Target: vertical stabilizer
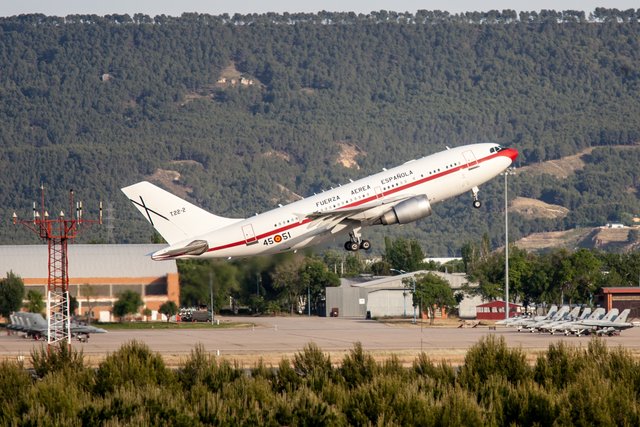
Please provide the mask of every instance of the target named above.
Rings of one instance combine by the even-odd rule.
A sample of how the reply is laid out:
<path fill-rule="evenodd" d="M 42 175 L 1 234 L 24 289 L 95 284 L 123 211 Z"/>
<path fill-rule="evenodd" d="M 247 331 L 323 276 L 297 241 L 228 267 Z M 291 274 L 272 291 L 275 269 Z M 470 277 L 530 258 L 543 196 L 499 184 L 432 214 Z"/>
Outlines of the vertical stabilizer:
<path fill-rule="evenodd" d="M 630 313 L 630 309 L 624 309 L 620 314 L 614 321 L 613 323 L 619 324 L 628 322 L 627 321 L 627 319 Z"/>
<path fill-rule="evenodd" d="M 158 232 L 170 245 L 237 222 L 241 220 L 216 216 L 146 181 L 122 188 L 122 191 Z"/>

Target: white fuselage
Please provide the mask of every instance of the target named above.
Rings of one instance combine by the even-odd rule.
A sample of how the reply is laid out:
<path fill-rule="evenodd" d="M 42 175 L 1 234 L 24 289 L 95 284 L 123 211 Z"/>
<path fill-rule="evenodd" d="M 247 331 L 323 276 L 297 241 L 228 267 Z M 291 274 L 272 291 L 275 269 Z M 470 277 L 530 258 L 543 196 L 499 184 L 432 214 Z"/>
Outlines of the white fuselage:
<path fill-rule="evenodd" d="M 196 257 L 242 257 L 260 254 L 271 254 L 298 249 L 350 231 L 351 223 L 364 226 L 371 225 L 396 204 L 408 197 L 425 195 L 431 205 L 469 191 L 493 178 L 509 167 L 517 155 L 517 151 L 510 149 L 495 150 L 496 144 L 484 143 L 458 147 L 405 163 L 401 165 L 269 211 L 202 234 L 195 238 L 208 242 L 208 251 Z M 193 238 L 173 245 L 154 254 L 154 259 L 162 259 L 162 253 L 188 244 Z M 191 258 L 196 256 L 185 255 L 180 257 Z"/>

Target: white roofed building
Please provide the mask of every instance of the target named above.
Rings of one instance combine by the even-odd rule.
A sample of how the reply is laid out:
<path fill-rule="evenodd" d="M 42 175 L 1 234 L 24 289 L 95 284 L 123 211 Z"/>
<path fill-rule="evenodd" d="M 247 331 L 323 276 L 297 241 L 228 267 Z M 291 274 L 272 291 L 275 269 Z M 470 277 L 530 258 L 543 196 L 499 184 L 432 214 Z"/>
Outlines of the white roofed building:
<path fill-rule="evenodd" d="M 403 279 L 410 279 L 415 275 L 428 272 L 426 270 L 392 276 L 346 279 L 341 279 L 341 287 L 326 288 L 326 315 L 330 316 L 333 310 L 339 317 L 364 317 L 369 316 L 378 318 L 387 317 L 413 317 L 413 300 L 411 286 L 403 284 Z M 475 306 L 483 302 L 480 296 L 470 296 L 466 295 L 458 308 L 460 318 L 476 318 Z M 464 273 L 447 273 L 432 271 L 431 272 L 447 280 L 455 293 L 469 282 Z M 471 287 L 477 287 L 477 284 L 471 283 Z"/>
<path fill-rule="evenodd" d="M 69 244 L 68 249 L 69 277 L 70 294 L 78 301 L 77 315 L 85 315 L 90 309 L 93 317 L 104 321 L 111 320 L 111 310 L 120 293 L 126 290 L 132 290 L 141 294 L 145 308 L 152 310 L 152 319 L 162 303 L 172 299 L 179 306 L 179 283 L 176 261 L 153 261 L 149 255 L 165 246 L 161 244 L 92 245 L 88 244 Z M 26 291 L 33 289 L 41 293 L 45 298 L 48 278 L 48 245 L 10 245 L 0 247 L 0 273 L 4 278 L 9 271 L 21 277 L 24 282 Z"/>

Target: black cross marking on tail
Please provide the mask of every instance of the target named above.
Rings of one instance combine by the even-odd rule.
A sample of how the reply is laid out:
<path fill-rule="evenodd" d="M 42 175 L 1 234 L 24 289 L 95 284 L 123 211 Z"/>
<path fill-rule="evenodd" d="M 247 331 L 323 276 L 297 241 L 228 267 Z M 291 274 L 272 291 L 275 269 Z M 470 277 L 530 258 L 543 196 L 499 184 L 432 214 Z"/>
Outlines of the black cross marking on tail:
<path fill-rule="evenodd" d="M 140 207 L 144 209 L 148 217 L 148 219 L 152 226 L 154 226 L 154 224 L 150 214 L 150 212 L 155 214 L 164 219 L 168 221 L 168 218 L 148 207 L 146 205 L 141 195 L 140 198 L 140 203 L 132 199 L 130 199 L 131 202 Z"/>

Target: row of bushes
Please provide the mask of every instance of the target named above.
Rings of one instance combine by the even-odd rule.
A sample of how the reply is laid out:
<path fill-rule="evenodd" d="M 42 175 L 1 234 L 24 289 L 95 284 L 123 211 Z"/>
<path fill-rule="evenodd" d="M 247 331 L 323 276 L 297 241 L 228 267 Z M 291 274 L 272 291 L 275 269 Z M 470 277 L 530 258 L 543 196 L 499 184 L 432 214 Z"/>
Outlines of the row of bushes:
<path fill-rule="evenodd" d="M 0 363 L 0 425 L 172 425 L 176 426 L 221 425 L 521 425 L 639 425 L 640 368 L 628 350 L 607 348 L 603 340 L 595 339 L 584 349 L 554 343 L 531 367 L 521 349 L 508 349 L 503 339 L 487 336 L 469 350 L 462 366 L 455 368 L 445 363 L 434 363 L 424 352 L 417 357 L 411 368 L 403 367 L 395 356 L 379 364 L 357 344 L 337 366 L 315 344 L 309 344 L 291 360 L 283 359 L 276 368 L 259 363 L 249 371 L 207 353 L 198 345 L 180 369 L 173 370 L 166 367 L 162 358 L 140 342 L 130 342 L 108 356 L 95 370 L 85 365 L 82 354 L 63 346 L 57 351 L 48 352 L 44 349 L 32 353 L 33 371 L 28 371 L 20 363 L 6 362 Z"/>

